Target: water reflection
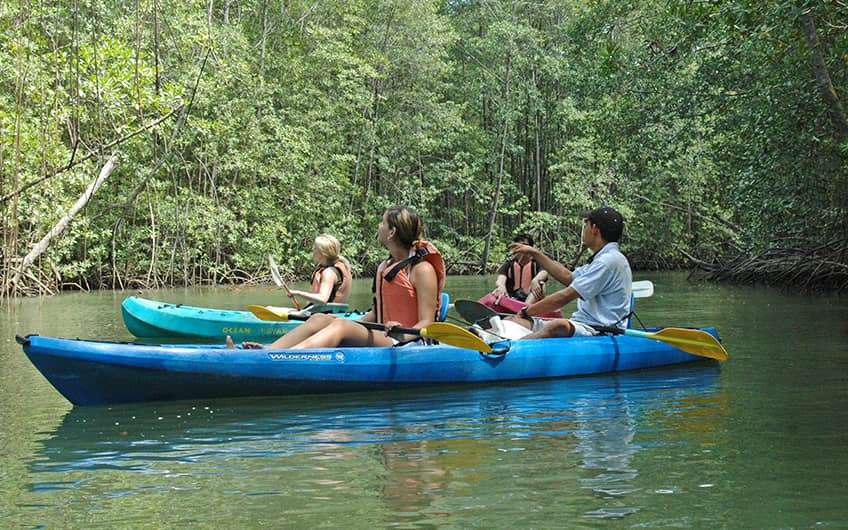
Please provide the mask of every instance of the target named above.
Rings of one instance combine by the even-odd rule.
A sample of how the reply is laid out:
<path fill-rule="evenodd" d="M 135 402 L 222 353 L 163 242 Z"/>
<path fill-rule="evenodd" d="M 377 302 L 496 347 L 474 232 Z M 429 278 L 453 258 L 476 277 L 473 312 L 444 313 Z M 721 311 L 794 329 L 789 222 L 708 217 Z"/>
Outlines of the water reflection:
<path fill-rule="evenodd" d="M 537 491 L 564 491 L 561 508 L 588 517 L 619 517 L 639 510 L 627 497 L 639 489 L 637 455 L 657 444 L 697 436 L 711 437 L 725 402 L 719 390 L 719 369 L 710 363 L 684 367 L 625 374 L 473 388 L 440 388 L 418 391 L 299 398 L 167 403 L 107 408 L 72 408 L 42 443 L 37 455 L 30 463 L 31 492 L 49 495 L 62 491 L 104 501 L 116 495 L 136 495 L 162 486 L 162 480 L 146 481 L 142 477 L 166 477 L 185 493 L 221 476 L 238 483 L 229 486 L 245 496 L 279 495 L 288 498 L 287 514 L 302 523 L 313 523 L 321 509 L 298 510 L 297 499 L 306 496 L 314 501 L 353 496 L 366 503 L 376 503 L 383 523 L 438 524 L 448 517 L 472 516 L 479 522 L 502 512 L 531 525 L 545 522 L 514 510 L 516 503 L 532 502 Z M 123 476 L 123 489 L 105 485 L 103 474 Z M 214 496 L 201 501 L 214 504 Z M 579 509 L 573 501 L 582 496 Z M 220 485 L 217 496 L 226 496 Z"/>

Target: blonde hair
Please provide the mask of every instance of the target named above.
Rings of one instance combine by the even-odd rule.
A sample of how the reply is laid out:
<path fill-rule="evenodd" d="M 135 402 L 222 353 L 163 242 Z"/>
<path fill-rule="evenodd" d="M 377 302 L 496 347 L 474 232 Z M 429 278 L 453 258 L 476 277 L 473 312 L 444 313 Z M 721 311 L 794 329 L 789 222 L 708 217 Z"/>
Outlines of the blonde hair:
<path fill-rule="evenodd" d="M 336 262 L 341 261 L 347 266 L 348 270 L 352 270 L 350 263 L 345 257 L 341 255 L 341 245 L 338 239 L 331 235 L 327 234 L 322 234 L 315 238 L 314 242 L 314 246 L 325 259 L 328 263 L 335 264 Z"/>
<path fill-rule="evenodd" d="M 408 247 L 412 247 L 413 243 L 421 238 L 422 228 L 422 223 L 419 217 L 415 211 L 404 206 L 395 206 L 386 210 L 384 215 L 388 226 L 396 229 L 396 233 L 399 241 Z"/>

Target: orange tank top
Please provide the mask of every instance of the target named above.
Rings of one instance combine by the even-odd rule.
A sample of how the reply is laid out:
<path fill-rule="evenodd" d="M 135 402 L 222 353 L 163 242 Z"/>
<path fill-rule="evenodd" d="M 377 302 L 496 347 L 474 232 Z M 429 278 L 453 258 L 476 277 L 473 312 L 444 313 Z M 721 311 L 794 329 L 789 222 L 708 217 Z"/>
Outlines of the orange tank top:
<path fill-rule="evenodd" d="M 399 322 L 403 327 L 412 327 L 419 321 L 417 293 L 406 268 L 412 269 L 419 261 L 427 261 L 434 267 L 437 277 L 436 310 L 438 315 L 441 296 L 445 281 L 446 271 L 444 261 L 440 253 L 432 243 L 425 241 L 416 241 L 413 245 L 412 251 L 408 259 L 391 264 L 387 259 L 379 265 L 374 282 L 375 312 L 378 323 L 393 321 Z"/>
<path fill-rule="evenodd" d="M 313 293 L 319 293 L 323 271 L 329 268 L 334 268 L 337 274 L 337 279 L 334 283 L 329 297 L 327 303 L 341 303 L 346 302 L 350 291 L 352 280 L 352 275 L 344 260 L 339 260 L 332 265 L 319 265 L 313 272 L 311 278 L 311 288 Z"/>

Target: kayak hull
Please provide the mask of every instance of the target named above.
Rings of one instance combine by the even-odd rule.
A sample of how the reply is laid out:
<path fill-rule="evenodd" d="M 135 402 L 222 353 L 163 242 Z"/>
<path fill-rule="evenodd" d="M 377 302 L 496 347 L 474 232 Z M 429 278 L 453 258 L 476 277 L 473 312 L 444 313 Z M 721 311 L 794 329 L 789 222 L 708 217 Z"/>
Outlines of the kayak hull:
<path fill-rule="evenodd" d="M 175 338 L 208 341 L 223 341 L 228 334 L 237 342 L 247 340 L 252 341 L 271 342 L 296 327 L 301 322 L 276 322 L 260 320 L 248 311 L 242 311 L 196 307 L 162 302 L 136 297 L 128 297 L 122 303 L 122 316 L 127 329 L 135 336 L 141 338 Z M 354 312 L 337 314 L 342 318 L 360 318 L 363 313 Z"/>
<path fill-rule="evenodd" d="M 445 345 L 409 345 L 401 347 L 316 349 L 312 350 L 227 349 L 219 345 L 151 345 L 75 340 L 33 335 L 19 339 L 32 363 L 61 394 L 76 405 L 104 405 L 130 402 L 365 391 L 442 384 L 473 384 L 573 376 L 641 369 L 703 360 L 658 341 L 624 336 L 609 336 L 513 341 L 505 355 L 491 356 L 474 351 Z M 713 328 L 704 328 L 708 332 L 718 336 Z"/>

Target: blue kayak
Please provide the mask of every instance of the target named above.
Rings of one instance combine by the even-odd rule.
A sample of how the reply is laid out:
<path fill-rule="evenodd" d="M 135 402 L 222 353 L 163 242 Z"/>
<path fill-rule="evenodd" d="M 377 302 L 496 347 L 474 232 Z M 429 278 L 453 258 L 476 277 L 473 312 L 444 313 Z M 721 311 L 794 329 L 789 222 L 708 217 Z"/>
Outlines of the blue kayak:
<path fill-rule="evenodd" d="M 220 345 L 154 345 L 76 340 L 31 335 L 17 338 L 33 364 L 62 395 L 76 405 L 106 405 L 114 403 L 209 398 L 350 392 L 442 384 L 472 384 L 561 377 L 641 369 L 703 360 L 659 341 L 629 336 L 605 336 L 511 341 L 500 355 L 483 354 L 476 351 L 440 344 L 433 345 L 413 344 L 400 347 L 347 347 L 309 350 L 227 349 Z M 708 332 L 717 337 L 715 328 L 703 328 Z"/>
<path fill-rule="evenodd" d="M 289 322 L 262 321 L 248 311 L 242 311 L 188 306 L 157 301 L 136 297 L 128 297 L 122 303 L 122 315 L 127 328 L 134 336 L 142 338 L 177 338 L 199 340 L 213 340 L 223 342 L 227 334 L 238 342 L 246 340 L 265 342 L 272 342 L 301 323 L 297 321 Z M 361 318 L 362 312 L 347 312 L 336 304 L 330 304 L 333 313 L 340 317 L 354 319 Z"/>

